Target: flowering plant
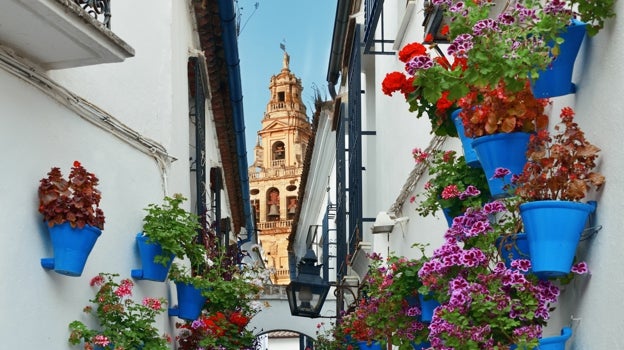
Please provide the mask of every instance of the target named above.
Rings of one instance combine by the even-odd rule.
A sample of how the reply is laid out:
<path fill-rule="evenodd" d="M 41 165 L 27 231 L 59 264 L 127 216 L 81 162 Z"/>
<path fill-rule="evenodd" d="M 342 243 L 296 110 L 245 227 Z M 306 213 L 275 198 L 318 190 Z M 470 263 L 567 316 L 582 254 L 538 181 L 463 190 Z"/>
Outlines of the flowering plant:
<path fill-rule="evenodd" d="M 344 334 L 341 338 L 337 338 L 334 327 L 335 323 L 329 323 L 330 328 L 325 328 L 325 322 L 317 323 L 316 338 L 314 341 L 314 350 L 340 350 L 344 349 L 344 344 L 337 339 L 345 339 L 344 338 Z"/>
<path fill-rule="evenodd" d="M 178 349 L 182 350 L 211 349 L 252 349 L 255 337 L 252 331 L 245 329 L 250 319 L 242 313 L 237 311 L 224 312 L 217 312 L 211 315 L 204 313 L 196 321 L 181 323 L 176 323 L 176 328 L 180 330 L 180 334 L 176 337 L 178 344 Z"/>
<path fill-rule="evenodd" d="M 416 274 L 422 264 L 422 259 L 407 259 L 403 257 L 391 256 L 385 260 L 378 254 L 369 254 L 370 261 L 369 270 L 363 284 L 364 297 L 359 300 L 353 311 L 345 315 L 339 321 L 333 335 L 334 339 L 348 339 L 370 343 L 375 341 L 385 344 L 389 342 L 400 349 L 412 349 L 413 345 L 425 341 L 428 333 L 426 327 L 418 317 L 421 313 L 419 306 L 414 302 L 419 284 Z"/>
<path fill-rule="evenodd" d="M 524 84 L 522 80 L 529 75 L 534 79 L 538 77 L 539 71 L 545 69 L 559 53 L 559 45 L 564 41 L 559 37 L 576 14 L 573 10 L 575 3 L 590 3 L 586 0 L 549 0 L 545 1 L 531 0 L 516 0 L 506 1 L 502 8 L 497 8 L 496 1 L 486 0 L 467 1 L 459 0 L 433 0 L 432 4 L 441 7 L 449 20 L 449 43 L 448 54 L 466 59 L 466 68 L 461 77 L 466 87 L 454 86 L 455 90 L 450 94 L 458 98 L 465 94 L 470 87 L 496 87 L 501 80 L 512 91 L 522 90 Z M 594 11 L 582 5 L 584 9 L 581 19 Z M 593 13 L 589 21 L 596 19 Z M 603 7 L 608 9 L 613 6 L 607 5 Z"/>
<path fill-rule="evenodd" d="M 605 183 L 605 177 L 594 170 L 600 149 L 585 139 L 585 135 L 574 120 L 574 110 L 569 107 L 565 107 L 560 111 L 561 123 L 555 126 L 556 134 L 552 136 L 546 129 L 531 136 L 527 153 L 528 160 L 521 174 L 513 180 L 516 187 L 516 194 L 526 200 L 546 200 L 544 199 L 578 201 L 585 197 L 589 189 L 593 187 L 598 189 Z"/>
<path fill-rule="evenodd" d="M 114 281 L 117 274 L 101 273 L 90 280 L 90 286 L 98 288 L 95 297 L 90 300 L 96 307 L 89 305 L 84 308 L 84 312 L 94 316 L 97 320 L 99 325 L 98 329 L 90 329 L 81 321 L 75 320 L 68 325 L 71 331 L 69 343 L 75 345 L 84 342 L 84 349 L 91 350 L 95 346 L 106 347 L 117 350 L 145 348 L 144 349 L 164 350 L 170 348 L 167 344 L 171 339 L 166 335 L 159 335 L 158 329 L 153 325 L 157 315 L 165 311 L 166 300 L 162 298 L 153 298 L 147 297 L 143 299 L 142 303 L 138 303 L 131 299 L 133 283 L 130 279 L 124 279 L 119 282 Z"/>
<path fill-rule="evenodd" d="M 480 207 L 489 200 L 489 192 L 486 178 L 482 169 L 469 167 L 464 160 L 463 156 L 458 157 L 455 151 L 444 151 L 438 150 L 429 154 L 417 148 L 412 151 L 416 163 L 428 162 L 430 179 L 425 185 L 424 199 L 419 204 L 416 210 L 422 216 L 427 216 L 442 208 L 451 218 L 460 215 L 469 207 Z"/>
<path fill-rule="evenodd" d="M 382 90 L 386 95 L 390 96 L 396 92 L 401 92 L 409 104 L 411 112 L 417 111 L 417 119 L 424 114 L 428 114 L 432 127 L 432 133 L 442 136 L 457 136 L 457 132 L 451 117 L 452 112 L 456 109 L 454 101 L 448 98 L 448 91 L 443 92 L 440 89 L 439 94 L 430 94 L 431 86 L 416 83 L 420 74 L 426 74 L 425 70 L 430 69 L 435 72 L 446 71 L 460 71 L 457 64 L 452 65 L 443 55 L 436 55 L 420 43 L 409 43 L 399 53 L 399 58 L 405 65 L 405 70 L 408 75 L 402 72 L 392 72 L 387 74 L 382 83 Z M 434 87 L 446 86 L 445 81 L 442 76 L 439 82 L 440 86 L 436 85 Z M 430 46 L 437 50 L 437 46 Z"/>
<path fill-rule="evenodd" d="M 58 167 L 53 167 L 46 178 L 41 179 L 38 190 L 39 204 L 38 210 L 43 216 L 49 227 L 67 222 L 74 228 L 82 228 L 87 224 L 103 230 L 105 219 L 104 213 L 99 207 L 101 193 L 96 187 L 99 181 L 97 177 L 84 168 L 79 161 L 74 161 L 72 169 L 66 181 Z"/>
<path fill-rule="evenodd" d="M 177 340 L 181 349 L 196 349 L 197 344 L 206 349 L 236 349 L 251 348 L 254 340 L 253 333 L 245 328 L 250 319 L 254 317 L 266 304 L 262 304 L 259 299 L 265 283 L 270 279 L 267 271 L 261 267 L 250 263 L 244 263 L 245 252 L 240 252 L 236 244 L 223 249 L 217 244 L 215 236 L 207 235 L 205 240 L 208 250 L 203 264 L 196 265 L 192 276 L 185 272 L 175 263 L 169 277 L 176 281 L 191 283 L 202 290 L 202 294 L 206 299 L 200 320 L 192 322 L 178 323 L 176 327 L 183 330 Z"/>
<path fill-rule="evenodd" d="M 549 280 L 540 280 L 534 275 L 528 272 L 532 266 L 530 260 L 524 259 L 513 260 L 508 267 L 501 260 L 495 242 L 505 225 L 499 226 L 499 222 L 508 222 L 509 210 L 503 201 L 486 203 L 482 208 L 469 208 L 464 215 L 454 219 L 453 224 L 446 233 L 444 245 L 434 251 L 432 258 L 424 263 L 418 274 L 423 282 L 422 293 L 432 291 L 441 305 L 435 309 L 429 329 L 429 340 L 434 348 L 477 349 L 500 349 L 515 344 L 520 348 L 532 349 L 536 346 L 552 310 L 550 306 L 558 300 L 559 288 Z M 586 263 L 579 263 L 572 268 L 575 273 L 587 273 Z"/>

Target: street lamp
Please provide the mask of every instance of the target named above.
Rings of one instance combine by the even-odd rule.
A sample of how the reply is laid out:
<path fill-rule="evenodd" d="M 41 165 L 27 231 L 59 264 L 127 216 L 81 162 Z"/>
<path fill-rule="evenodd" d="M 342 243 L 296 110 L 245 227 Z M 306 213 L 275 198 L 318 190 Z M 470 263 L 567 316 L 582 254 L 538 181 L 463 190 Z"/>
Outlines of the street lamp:
<path fill-rule="evenodd" d="M 319 317 L 320 312 L 330 288 L 329 283 L 320 277 L 320 269 L 323 265 L 316 265 L 317 257 L 312 249 L 308 249 L 305 255 L 298 264 L 298 274 L 296 278 L 290 282 L 286 289 L 291 313 L 291 315 L 313 318 Z"/>

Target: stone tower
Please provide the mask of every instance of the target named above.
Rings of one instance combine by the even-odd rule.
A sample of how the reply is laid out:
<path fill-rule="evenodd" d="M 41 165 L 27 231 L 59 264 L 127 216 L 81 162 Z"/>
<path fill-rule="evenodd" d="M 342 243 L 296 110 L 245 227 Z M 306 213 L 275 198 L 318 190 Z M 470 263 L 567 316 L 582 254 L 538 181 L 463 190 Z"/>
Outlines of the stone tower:
<path fill-rule="evenodd" d="M 256 223 L 267 266 L 275 271 L 271 278 L 275 284 L 286 284 L 290 283 L 287 245 L 297 205 L 297 197 L 305 152 L 312 129 L 306 115 L 306 108 L 302 101 L 301 93 L 303 89 L 301 82 L 289 69 L 289 55 L 284 51 L 283 65 L 280 73 L 271 77 L 269 86 L 270 96 L 262 121 L 262 128 L 258 132 L 258 139 L 255 147 L 254 162 L 249 169 L 250 188 L 252 205 L 255 211 Z"/>

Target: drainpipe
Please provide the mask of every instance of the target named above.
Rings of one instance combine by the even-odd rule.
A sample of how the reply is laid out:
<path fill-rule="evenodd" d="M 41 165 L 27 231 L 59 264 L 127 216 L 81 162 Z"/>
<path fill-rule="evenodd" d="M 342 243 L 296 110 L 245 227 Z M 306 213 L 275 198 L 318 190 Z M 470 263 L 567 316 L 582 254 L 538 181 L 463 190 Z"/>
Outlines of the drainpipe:
<path fill-rule="evenodd" d="M 230 100 L 232 105 L 237 151 L 237 159 L 241 184 L 243 210 L 245 221 L 245 228 L 247 232 L 247 237 L 243 240 L 239 241 L 239 246 L 243 244 L 251 241 L 255 242 L 255 231 L 251 208 L 250 196 L 249 179 L 247 169 L 248 166 L 246 148 L 242 90 L 236 29 L 236 18 L 233 0 L 218 0 L 219 14 L 221 24 L 223 44 L 228 73 L 228 83 L 230 91 Z"/>
<path fill-rule="evenodd" d="M 345 36 L 351 4 L 351 0 L 338 0 L 332 39 L 327 78 L 329 92 L 332 99 L 336 99 L 336 93 L 335 86 L 340 75 L 341 65 L 341 61 L 343 53 L 344 38 Z"/>

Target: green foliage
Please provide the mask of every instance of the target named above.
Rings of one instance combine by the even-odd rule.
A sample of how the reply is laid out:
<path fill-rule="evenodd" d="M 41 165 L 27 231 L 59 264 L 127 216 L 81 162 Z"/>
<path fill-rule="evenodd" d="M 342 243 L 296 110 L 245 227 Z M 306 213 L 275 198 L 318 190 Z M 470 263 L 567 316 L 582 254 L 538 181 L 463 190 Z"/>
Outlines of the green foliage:
<path fill-rule="evenodd" d="M 154 324 L 156 316 L 165 311 L 166 300 L 162 298 L 144 298 L 141 304 L 131 300 L 133 283 L 127 278 L 118 283 L 115 279 L 119 275 L 107 273 L 101 273 L 90 281 L 91 287 L 99 287 L 94 298 L 89 301 L 95 305 L 95 310 L 91 305 L 84 307 L 84 312 L 95 317 L 98 323 L 98 329 L 91 329 L 82 322 L 77 320 L 70 323 L 69 327 L 71 332 L 68 340 L 70 344 L 75 345 L 84 342 L 85 349 L 95 346 L 110 347 L 115 350 L 136 349 L 164 350 L 169 349 L 168 342 L 170 338 L 166 335 L 161 336 Z"/>
<path fill-rule="evenodd" d="M 202 245 L 197 243 L 197 238 L 201 229 L 200 220 L 199 216 L 187 211 L 179 206 L 187 199 L 180 194 L 174 194 L 174 197 L 165 197 L 163 205 L 150 204 L 144 210 L 148 212 L 144 219 L 143 232 L 148 237 L 148 241 L 152 243 L 158 243 L 162 246 L 163 254 L 155 257 L 155 262 L 166 266 L 169 262 L 171 253 L 180 258 L 188 257 L 192 261 L 196 261 L 202 258 L 205 252 Z"/>
<path fill-rule="evenodd" d="M 467 165 L 463 156 L 457 156 L 456 151 L 436 151 L 431 154 L 424 153 L 419 149 L 413 149 L 413 156 L 417 162 L 428 162 L 428 170 L 431 177 L 425 186 L 425 192 L 419 194 L 423 199 L 415 210 L 422 216 L 434 215 L 438 210 L 446 210 L 451 217 L 460 216 L 468 207 L 480 207 L 489 200 L 490 195 L 487 180 L 482 169 L 471 167 Z M 474 186 L 478 191 L 467 191 L 469 186 Z"/>
<path fill-rule="evenodd" d="M 174 263 L 168 277 L 177 282 L 190 283 L 202 290 L 202 294 L 207 300 L 203 307 L 202 315 L 199 321 L 176 324 L 177 328 L 182 330 L 181 336 L 178 340 L 179 349 L 194 350 L 200 346 L 208 350 L 218 349 L 222 346 L 229 349 L 249 348 L 254 338 L 253 333 L 244 327 L 254 315 L 269 304 L 260 303 L 259 299 L 265 283 L 269 280 L 269 273 L 261 266 L 242 262 L 240 253 L 236 244 L 226 248 L 215 245 L 211 245 L 208 241 L 207 245 L 211 248 L 203 264 L 195 266 L 192 272 Z"/>

